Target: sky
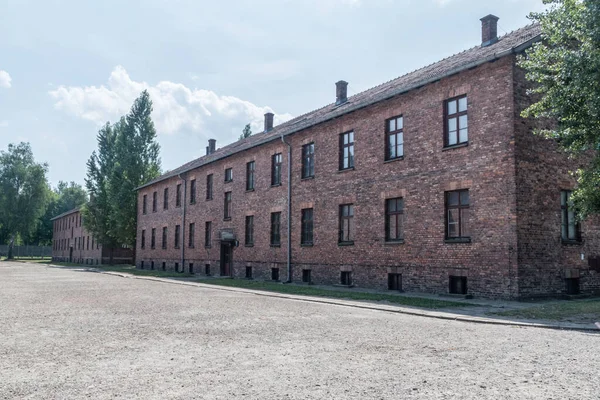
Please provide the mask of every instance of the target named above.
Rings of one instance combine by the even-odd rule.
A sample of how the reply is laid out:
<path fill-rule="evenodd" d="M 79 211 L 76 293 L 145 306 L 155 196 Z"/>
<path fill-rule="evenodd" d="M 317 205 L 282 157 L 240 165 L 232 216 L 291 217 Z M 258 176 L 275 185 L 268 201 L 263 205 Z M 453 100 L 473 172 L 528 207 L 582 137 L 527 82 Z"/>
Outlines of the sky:
<path fill-rule="evenodd" d="M 246 124 L 250 122 L 254 133 L 262 131 L 264 112 L 275 112 L 275 125 L 335 101 L 335 81 L 349 81 L 348 95 L 355 94 L 481 43 L 481 17 L 491 14 L 500 17 L 498 31 L 501 35 L 529 24 L 528 13 L 543 10 L 542 0 L 133 0 L 82 1 L 78 0 L 0 0 L 0 150 L 6 150 L 9 143 L 30 142 L 37 161 L 48 163 L 48 179 L 54 187 L 61 180 L 84 184 L 87 160 L 97 147 L 96 136 L 101 125 L 114 122 L 127 113 L 141 90 L 148 89 L 154 105 L 153 118 L 161 147 L 162 168 L 166 171 L 204 155 L 208 139 L 216 138 L 218 148 L 235 141 Z"/>

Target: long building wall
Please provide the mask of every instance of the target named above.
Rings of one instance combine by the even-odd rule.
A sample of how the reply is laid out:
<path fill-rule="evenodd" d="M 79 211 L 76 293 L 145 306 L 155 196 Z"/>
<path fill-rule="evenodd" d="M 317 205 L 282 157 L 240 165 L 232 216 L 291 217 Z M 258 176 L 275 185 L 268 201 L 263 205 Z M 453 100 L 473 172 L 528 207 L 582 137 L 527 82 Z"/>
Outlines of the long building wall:
<path fill-rule="evenodd" d="M 93 236 L 89 234 L 82 224 L 82 217 L 78 209 L 55 218 L 53 224 L 53 250 L 52 257 L 53 261 L 78 263 L 83 264 L 96 265 L 101 263 L 102 253 L 102 246 L 97 242 Z"/>

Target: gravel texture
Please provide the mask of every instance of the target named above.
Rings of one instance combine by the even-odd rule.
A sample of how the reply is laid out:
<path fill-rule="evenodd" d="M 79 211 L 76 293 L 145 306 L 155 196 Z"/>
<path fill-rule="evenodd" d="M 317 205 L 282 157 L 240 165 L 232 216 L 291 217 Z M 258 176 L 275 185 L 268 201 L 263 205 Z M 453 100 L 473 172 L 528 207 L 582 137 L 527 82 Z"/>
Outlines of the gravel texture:
<path fill-rule="evenodd" d="M 178 285 L 20 263 L 0 263 L 0 399 L 107 399 L 111 398 L 172 399 L 594 399 L 600 398 L 600 334 L 475 324 L 253 295 L 212 289 Z"/>

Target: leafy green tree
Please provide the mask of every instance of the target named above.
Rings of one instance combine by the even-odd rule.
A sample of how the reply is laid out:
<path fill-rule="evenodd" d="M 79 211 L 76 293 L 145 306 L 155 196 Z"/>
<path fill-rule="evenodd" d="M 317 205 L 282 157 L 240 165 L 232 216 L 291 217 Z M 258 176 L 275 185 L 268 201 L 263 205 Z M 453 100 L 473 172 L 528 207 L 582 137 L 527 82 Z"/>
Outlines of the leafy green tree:
<path fill-rule="evenodd" d="M 522 116 L 554 121 L 550 128 L 540 129 L 538 133 L 550 138 L 556 139 L 560 146 L 573 156 L 585 154 L 592 161 L 576 172 L 578 186 L 573 195 L 575 206 L 581 217 L 600 212 L 600 106 L 600 0 L 543 0 L 549 7 L 545 12 L 533 13 L 529 17 L 534 21 L 540 23 L 543 40 L 534 45 L 518 63 L 527 71 L 527 78 L 535 84 L 531 91 L 538 101 L 524 111 Z"/>
<path fill-rule="evenodd" d="M 98 240 L 103 246 L 113 248 L 125 244 L 135 248 L 137 208 L 137 194 L 135 189 L 160 175 L 159 145 L 156 141 L 156 131 L 151 117 L 152 104 L 148 91 L 143 91 L 135 101 L 129 114 L 112 126 L 108 123 L 98 132 L 98 151 L 93 153 L 87 164 L 88 169 L 86 181 L 86 186 L 90 194 L 90 202 L 82 209 L 84 225 Z"/>
<path fill-rule="evenodd" d="M 38 226 L 35 232 L 28 240 L 29 243 L 41 245 L 51 245 L 53 234 L 53 223 L 51 219 L 56 216 L 83 205 L 87 202 L 87 193 L 82 186 L 74 182 L 68 182 L 60 181 L 55 189 L 49 189 L 48 198 L 48 206 L 44 215 L 40 217 Z"/>
<path fill-rule="evenodd" d="M 246 138 L 250 137 L 252 135 L 251 126 L 249 122 L 244 128 L 239 138 L 240 140 Z"/>
<path fill-rule="evenodd" d="M 8 151 L 0 151 L 0 225 L 9 238 L 9 247 L 8 258 L 13 259 L 13 247 L 17 236 L 29 236 L 36 228 L 40 217 L 45 213 L 48 200 L 49 187 L 46 176 L 47 170 L 47 164 L 36 163 L 29 143 L 21 143 L 17 145 L 9 144 Z"/>

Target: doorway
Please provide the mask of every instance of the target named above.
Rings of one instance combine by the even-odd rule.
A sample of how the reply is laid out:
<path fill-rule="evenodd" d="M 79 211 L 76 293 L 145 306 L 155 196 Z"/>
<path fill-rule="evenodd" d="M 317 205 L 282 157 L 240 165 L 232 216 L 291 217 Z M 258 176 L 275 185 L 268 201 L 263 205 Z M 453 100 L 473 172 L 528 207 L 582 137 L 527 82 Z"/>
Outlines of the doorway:
<path fill-rule="evenodd" d="M 221 242 L 220 261 L 220 276 L 231 276 L 232 260 L 233 247 L 230 243 L 226 242 Z"/>

